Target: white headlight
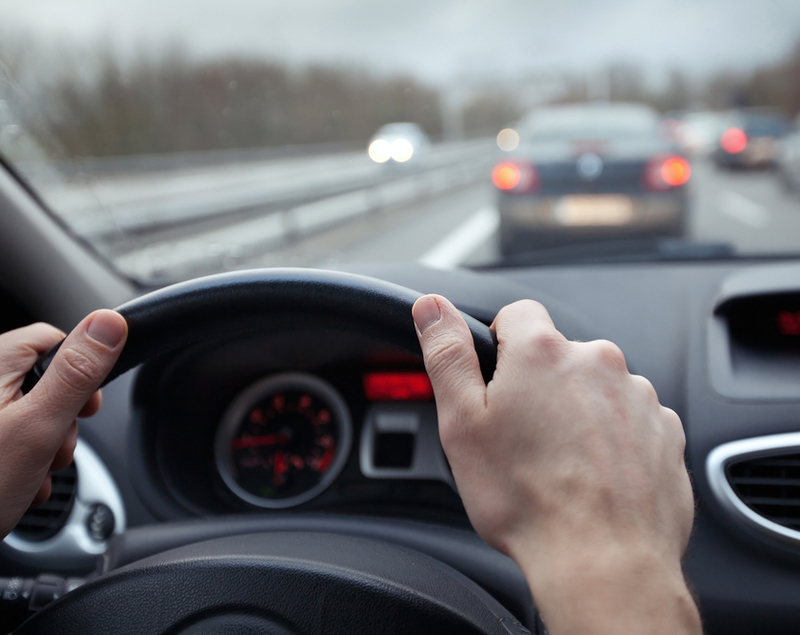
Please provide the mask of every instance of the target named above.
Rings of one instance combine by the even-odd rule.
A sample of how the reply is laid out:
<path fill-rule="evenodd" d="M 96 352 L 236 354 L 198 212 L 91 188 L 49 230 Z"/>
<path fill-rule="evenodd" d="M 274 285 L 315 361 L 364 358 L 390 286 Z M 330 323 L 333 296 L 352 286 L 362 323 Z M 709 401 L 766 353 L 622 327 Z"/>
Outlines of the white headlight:
<path fill-rule="evenodd" d="M 414 150 L 413 145 L 406 139 L 397 139 L 391 143 L 391 158 L 397 162 L 406 162 L 412 157 Z"/>
<path fill-rule="evenodd" d="M 392 145 L 387 141 L 383 139 L 377 139 L 369 145 L 368 152 L 369 157 L 376 163 L 386 163 L 392 155 Z"/>

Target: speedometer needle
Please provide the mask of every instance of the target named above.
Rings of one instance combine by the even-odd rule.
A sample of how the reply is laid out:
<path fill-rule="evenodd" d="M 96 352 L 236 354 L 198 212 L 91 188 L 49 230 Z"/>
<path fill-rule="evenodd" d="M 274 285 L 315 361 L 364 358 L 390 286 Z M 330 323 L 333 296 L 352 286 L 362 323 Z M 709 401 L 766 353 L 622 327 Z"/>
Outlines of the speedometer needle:
<path fill-rule="evenodd" d="M 289 436 L 285 434 L 269 434 L 263 435 L 240 438 L 233 441 L 233 449 L 235 450 L 268 445 L 285 444 L 289 442 Z"/>

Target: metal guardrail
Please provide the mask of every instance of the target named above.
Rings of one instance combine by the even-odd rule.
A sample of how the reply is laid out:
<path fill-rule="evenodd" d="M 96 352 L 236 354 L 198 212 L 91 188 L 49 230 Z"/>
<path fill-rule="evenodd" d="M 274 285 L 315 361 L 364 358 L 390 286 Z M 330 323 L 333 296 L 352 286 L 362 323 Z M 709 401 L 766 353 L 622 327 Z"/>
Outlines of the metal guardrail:
<path fill-rule="evenodd" d="M 293 245 L 315 234 L 366 216 L 383 213 L 462 187 L 466 187 L 487 180 L 493 157 L 489 155 L 368 187 L 318 200 L 204 232 L 158 243 L 146 243 L 110 257 L 118 268 L 136 279 L 154 282 L 176 280 L 237 267 L 240 263 L 264 253 Z"/>
<path fill-rule="evenodd" d="M 406 164 L 380 165 L 370 161 L 362 147 L 356 153 L 339 144 L 168 155 L 93 159 L 76 178 L 53 178 L 53 172 L 41 175 L 36 186 L 46 201 L 76 233 L 89 240 L 129 275 L 144 280 L 180 278 L 226 267 L 224 263 L 245 258 L 301 240 L 310 235 L 361 216 L 407 204 L 488 177 L 488 170 L 498 153 L 493 139 L 475 139 L 467 141 L 435 144 Z"/>
<path fill-rule="evenodd" d="M 119 237 L 153 235 L 165 229 L 181 227 L 185 233 L 193 233 L 193 227 L 219 221 L 228 224 L 323 199 L 378 186 L 442 168 L 493 156 L 492 146 L 485 140 L 433 146 L 413 163 L 398 165 L 378 165 L 368 159 L 365 152 L 310 156 L 279 161 L 223 164 L 177 172 L 115 175 L 89 180 L 89 188 L 83 183 L 54 183 L 43 192 L 49 203 L 77 233 L 94 243 L 119 242 Z"/>

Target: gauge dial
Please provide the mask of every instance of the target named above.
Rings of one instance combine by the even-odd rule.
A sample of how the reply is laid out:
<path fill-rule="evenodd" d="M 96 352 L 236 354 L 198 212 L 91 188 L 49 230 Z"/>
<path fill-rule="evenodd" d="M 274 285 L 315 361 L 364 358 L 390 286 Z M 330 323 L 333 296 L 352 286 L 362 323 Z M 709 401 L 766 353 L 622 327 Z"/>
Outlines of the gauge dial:
<path fill-rule="evenodd" d="M 259 506 L 271 508 L 285 508 L 307 501 L 322 492 L 335 478 L 344 466 L 350 447 L 352 435 L 350 415 L 342 397 L 330 384 L 310 374 L 292 373 L 269 377 L 249 387 L 234 400 L 224 415 L 216 436 L 215 449 L 217 465 L 221 476 L 232 492 L 244 500 Z"/>

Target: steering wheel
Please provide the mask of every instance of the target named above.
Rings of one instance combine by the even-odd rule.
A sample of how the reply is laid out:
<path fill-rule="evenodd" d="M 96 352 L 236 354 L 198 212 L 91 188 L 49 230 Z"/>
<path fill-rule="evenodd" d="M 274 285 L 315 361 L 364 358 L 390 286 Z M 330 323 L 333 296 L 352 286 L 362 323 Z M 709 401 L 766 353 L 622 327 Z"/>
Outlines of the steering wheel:
<path fill-rule="evenodd" d="M 280 532 L 225 536 L 181 546 L 133 563 L 99 577 L 44 608 L 18 629 L 19 635 L 102 633 L 238 634 L 263 633 L 279 635 L 446 633 L 493 635 L 528 632 L 502 605 L 469 579 L 452 568 L 417 551 L 378 541 L 371 537 L 309 531 L 292 533 Z M 355 331 L 421 356 L 410 309 L 420 294 L 407 288 L 358 275 L 305 269 L 268 269 L 221 274 L 170 286 L 134 300 L 118 308 L 129 324 L 129 337 L 125 348 L 107 381 L 161 354 L 210 339 L 256 332 L 273 323 L 276 316 L 298 326 L 320 320 L 332 331 Z M 496 344 L 492 330 L 466 314 L 484 379 L 489 381 L 496 365 Z M 49 352 L 30 373 L 25 384 L 29 390 L 43 374 L 58 348 Z"/>

